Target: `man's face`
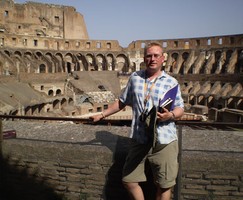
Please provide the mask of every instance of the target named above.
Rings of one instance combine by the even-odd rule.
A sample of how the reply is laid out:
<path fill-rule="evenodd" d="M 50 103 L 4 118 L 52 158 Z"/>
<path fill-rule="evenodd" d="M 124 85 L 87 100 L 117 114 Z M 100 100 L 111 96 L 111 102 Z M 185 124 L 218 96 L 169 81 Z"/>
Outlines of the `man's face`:
<path fill-rule="evenodd" d="M 147 49 L 147 53 L 144 58 L 144 61 L 146 65 L 147 69 L 148 70 L 152 72 L 155 72 L 161 69 L 162 64 L 164 61 L 164 57 L 162 51 L 162 49 L 158 46 L 153 46 Z"/>

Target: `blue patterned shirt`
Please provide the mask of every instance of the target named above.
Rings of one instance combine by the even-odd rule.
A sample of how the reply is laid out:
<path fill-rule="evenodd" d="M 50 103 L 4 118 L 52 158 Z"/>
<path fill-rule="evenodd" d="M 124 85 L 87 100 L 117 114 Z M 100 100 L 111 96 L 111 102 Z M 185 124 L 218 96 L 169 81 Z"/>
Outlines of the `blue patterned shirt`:
<path fill-rule="evenodd" d="M 146 109 L 150 110 L 153 105 L 158 106 L 159 104 L 159 99 L 162 98 L 167 91 L 178 84 L 177 80 L 163 71 L 157 79 L 149 81 L 149 79 L 146 79 L 145 70 L 141 70 L 133 73 L 130 77 L 126 87 L 120 97 L 120 101 L 126 105 L 131 106 L 133 111 L 132 128 L 130 137 L 135 139 L 139 143 L 148 143 L 148 137 L 146 136 L 144 124 L 139 118 L 142 112 Z M 177 139 L 176 127 L 174 122 L 170 120 L 163 122 L 159 122 L 157 125 L 158 140 L 157 142 L 161 144 L 167 144 Z M 180 87 L 179 85 L 174 104 L 174 106 L 184 108 L 184 104 L 181 95 Z M 149 91 L 150 88 L 152 90 L 148 93 L 150 97 L 145 105 L 144 101 L 145 97 L 148 95 L 144 94 Z"/>

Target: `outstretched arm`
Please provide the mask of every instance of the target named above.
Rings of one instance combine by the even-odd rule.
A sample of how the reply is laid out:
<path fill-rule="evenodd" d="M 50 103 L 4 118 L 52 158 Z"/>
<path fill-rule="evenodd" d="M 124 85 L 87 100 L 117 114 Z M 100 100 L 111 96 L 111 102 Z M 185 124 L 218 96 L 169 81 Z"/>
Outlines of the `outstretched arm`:
<path fill-rule="evenodd" d="M 93 120 L 93 122 L 96 122 L 101 120 L 106 117 L 118 112 L 124 108 L 125 107 L 125 103 L 124 105 L 120 100 L 115 101 L 111 106 L 110 106 L 100 114 L 95 115 L 90 117 L 91 120 Z"/>

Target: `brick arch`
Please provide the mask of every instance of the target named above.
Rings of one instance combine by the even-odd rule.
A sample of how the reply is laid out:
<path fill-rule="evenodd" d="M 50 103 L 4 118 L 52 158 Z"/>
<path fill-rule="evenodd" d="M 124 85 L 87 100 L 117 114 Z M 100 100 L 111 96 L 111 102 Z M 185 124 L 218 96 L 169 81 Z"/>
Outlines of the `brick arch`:
<path fill-rule="evenodd" d="M 57 54 L 56 52 L 54 56 L 55 58 L 57 63 L 55 67 L 55 71 L 58 72 L 66 72 L 64 70 L 64 66 L 63 55 L 61 53 L 57 52 Z"/>
<path fill-rule="evenodd" d="M 50 52 L 46 52 L 43 56 L 49 61 L 48 73 L 55 73 L 54 62 L 53 61 L 53 57 L 51 53 Z"/>
<path fill-rule="evenodd" d="M 63 98 L 60 103 L 61 105 L 61 107 L 66 106 L 67 106 L 68 102 L 66 98 Z"/>
<path fill-rule="evenodd" d="M 243 49 L 239 49 L 238 52 L 238 61 L 236 65 L 237 65 L 236 68 L 237 68 L 236 71 L 240 73 L 243 73 Z"/>
<path fill-rule="evenodd" d="M 50 96 L 54 96 L 54 92 L 51 88 L 49 91 L 48 89 L 48 95 Z"/>
<path fill-rule="evenodd" d="M 22 55 L 21 51 L 15 51 L 14 54 L 16 56 L 22 57 Z"/>
<path fill-rule="evenodd" d="M 61 89 L 57 89 L 56 92 L 56 96 L 60 96 L 62 94 L 62 90 Z"/>
<path fill-rule="evenodd" d="M 70 105 L 74 105 L 74 101 L 73 98 L 69 98 L 68 101 L 69 106 Z"/>
<path fill-rule="evenodd" d="M 87 53 L 85 56 L 86 59 L 88 63 L 88 71 L 97 71 L 98 70 L 97 65 L 96 59 L 94 55 L 95 54 Z"/>
<path fill-rule="evenodd" d="M 60 107 L 60 101 L 61 100 L 57 99 L 55 100 L 54 100 L 52 104 L 54 110 L 55 109 L 59 109 Z"/>
<path fill-rule="evenodd" d="M 33 52 L 29 51 L 25 51 L 23 54 L 23 57 L 30 59 L 32 59 L 33 55 Z"/>
<path fill-rule="evenodd" d="M 178 66 L 177 61 L 178 63 L 178 59 L 180 54 L 178 52 L 175 52 L 171 53 L 170 57 L 171 55 L 171 67 L 169 71 L 172 72 L 178 71 L 177 70 Z"/>
<path fill-rule="evenodd" d="M 2 71 L 1 69 L 2 73 L 0 74 L 9 75 L 16 75 L 17 73 L 16 62 L 14 61 L 16 61 L 14 57 L 13 52 L 9 50 L 5 50 L 4 49 L 3 54 L 1 51 L 0 56 L 1 54 L 2 53 L 3 57 L 2 55 Z"/>
<path fill-rule="evenodd" d="M 43 56 L 44 55 L 42 51 L 35 51 L 35 53 L 34 53 L 37 58 L 38 56 L 37 62 L 38 60 L 38 64 L 37 73 L 44 73 L 48 72 L 48 67 L 46 62 L 44 61 Z"/>
<path fill-rule="evenodd" d="M 44 54 L 40 51 L 36 51 L 34 54 L 40 59 L 43 55 Z"/>
<path fill-rule="evenodd" d="M 109 53 L 106 55 L 105 54 L 107 65 L 107 70 L 110 71 L 114 71 L 115 69 L 116 63 L 116 59 L 114 55 L 115 54 Z"/>
<path fill-rule="evenodd" d="M 100 53 L 96 55 L 97 64 L 98 68 L 98 71 L 102 71 L 107 70 L 108 66 L 107 68 L 107 62 L 106 57 L 102 54 Z"/>
<path fill-rule="evenodd" d="M 21 51 L 17 50 L 18 51 L 14 51 L 13 55 L 11 56 L 16 66 L 17 72 L 17 73 L 22 72 L 26 72 L 24 73 L 28 72 L 28 67 L 24 61 L 23 63 L 23 53 Z"/>
<path fill-rule="evenodd" d="M 57 69 L 59 69 L 59 61 L 56 56 L 55 56 L 53 52 L 49 52 L 49 51 L 45 53 L 45 56 L 51 61 L 52 65 L 51 68 L 53 69 L 51 71 L 54 73 L 60 72 L 62 71 Z"/>
<path fill-rule="evenodd" d="M 125 73 L 129 72 L 129 63 L 126 55 L 124 54 L 119 54 L 116 56 L 117 64 L 117 68 L 116 66 L 115 70 L 120 72 Z"/>
<path fill-rule="evenodd" d="M 187 69 L 187 64 L 190 54 L 188 51 L 186 51 L 182 53 L 182 57 L 183 61 L 182 62 L 182 66 L 180 68 L 179 73 L 182 74 L 186 73 Z"/>
<path fill-rule="evenodd" d="M 218 51 L 220 50 L 213 52 L 214 54 L 214 63 L 212 63 L 211 73 L 213 74 L 222 70 L 218 69 L 220 68 L 220 62 L 222 54 L 222 51 Z"/>
<path fill-rule="evenodd" d="M 69 52 L 70 53 L 66 53 L 64 56 L 64 61 L 65 67 L 64 65 L 65 69 L 64 71 L 70 73 L 73 71 L 74 71 L 74 66 L 73 66 L 75 62 L 74 61 L 73 54 Z"/>
<path fill-rule="evenodd" d="M 8 55 L 9 58 L 11 54 L 11 51 L 8 50 L 4 50 L 4 52 L 7 56 Z"/>
<path fill-rule="evenodd" d="M 26 72 L 29 73 L 34 73 L 36 68 L 36 63 L 35 65 L 33 64 L 37 62 L 35 62 L 34 53 L 31 51 L 26 51 L 23 53 L 23 57 L 22 55 L 24 62 L 25 60 L 25 64 Z"/>
<path fill-rule="evenodd" d="M 83 54 L 79 53 L 75 55 L 79 64 L 79 70 L 82 71 L 88 71 L 89 67 L 89 64 L 87 59 Z"/>

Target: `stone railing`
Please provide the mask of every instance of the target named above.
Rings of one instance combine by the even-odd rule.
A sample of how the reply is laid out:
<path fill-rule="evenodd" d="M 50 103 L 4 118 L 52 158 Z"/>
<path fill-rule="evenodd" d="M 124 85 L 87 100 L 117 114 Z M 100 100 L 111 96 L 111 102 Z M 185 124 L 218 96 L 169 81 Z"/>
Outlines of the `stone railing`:
<path fill-rule="evenodd" d="M 127 193 L 123 187 L 121 180 L 122 169 L 128 149 L 130 127 L 126 126 L 96 125 L 73 123 L 74 119 L 67 118 L 66 122 L 64 118 L 56 119 L 54 122 L 46 119 L 40 121 L 26 120 L 2 121 L 2 127 L 3 131 L 12 129 L 16 130 L 17 137 L 12 139 L 3 139 L 1 145 L 1 182 L 0 186 L 2 191 L 0 195 L 0 199 L 57 199 L 84 200 L 95 199 L 124 200 L 128 199 Z M 243 198 L 242 165 L 243 163 L 241 142 L 243 125 L 239 124 L 233 128 L 229 128 L 230 124 L 218 124 L 183 122 L 177 122 L 180 149 L 181 149 L 179 156 L 180 168 L 176 185 L 173 192 L 173 199 L 185 200 L 194 199 L 212 200 L 216 199 L 239 200 Z M 146 199 L 153 199 L 154 193 L 154 189 L 153 182 L 150 177 L 151 173 L 148 169 L 148 182 L 142 184 L 145 193 Z"/>

